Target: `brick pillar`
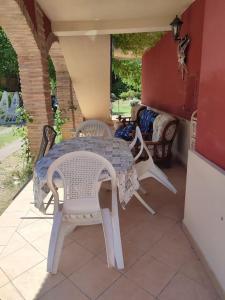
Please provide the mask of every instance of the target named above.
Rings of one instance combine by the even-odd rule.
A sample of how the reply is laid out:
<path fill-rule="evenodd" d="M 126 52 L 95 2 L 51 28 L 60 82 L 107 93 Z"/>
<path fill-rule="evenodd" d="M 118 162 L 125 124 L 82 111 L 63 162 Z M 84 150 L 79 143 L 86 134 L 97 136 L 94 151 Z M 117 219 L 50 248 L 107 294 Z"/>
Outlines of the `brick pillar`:
<path fill-rule="evenodd" d="M 50 52 L 51 57 L 55 66 L 57 83 L 57 96 L 59 103 L 59 107 L 62 113 L 62 116 L 66 121 L 62 128 L 63 139 L 68 139 L 74 136 L 74 130 L 83 120 L 82 114 L 72 85 L 71 81 L 60 46 L 58 42 L 54 42 L 51 47 Z"/>
<path fill-rule="evenodd" d="M 1 25 L 9 38 L 16 52 L 18 57 L 22 95 L 24 106 L 33 119 L 33 123 L 28 125 L 28 135 L 32 152 L 35 157 L 38 152 L 42 136 L 42 129 L 44 124 L 52 124 L 53 120 L 51 107 L 47 57 L 47 52 L 45 46 L 45 41 L 43 25 L 43 16 L 41 11 L 38 6 L 36 7 L 37 27 L 37 32 L 22 0 L 7 0 L 0 4 Z"/>

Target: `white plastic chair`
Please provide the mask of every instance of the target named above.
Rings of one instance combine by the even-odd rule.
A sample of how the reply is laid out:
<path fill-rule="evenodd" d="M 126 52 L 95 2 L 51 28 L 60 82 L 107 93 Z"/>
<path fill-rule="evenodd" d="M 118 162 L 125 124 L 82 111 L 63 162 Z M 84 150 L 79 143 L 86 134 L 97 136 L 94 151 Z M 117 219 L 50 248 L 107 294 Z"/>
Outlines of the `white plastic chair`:
<path fill-rule="evenodd" d="M 137 125 L 136 130 L 135 137 L 131 144 L 129 146 L 131 151 L 137 142 L 138 140 L 140 144 L 139 150 L 137 154 L 134 158 L 135 162 L 139 158 L 143 151 L 144 150 L 146 151 L 148 158 L 147 160 L 143 161 L 141 161 L 135 164 L 135 167 L 139 181 L 152 177 L 153 178 L 159 182 L 172 192 L 176 194 L 177 191 L 173 185 L 170 182 L 167 176 L 162 172 L 160 168 L 157 167 L 154 163 L 150 153 L 144 141 L 139 127 Z M 155 212 L 143 199 L 136 191 L 135 195 L 138 200 L 145 206 L 147 210 L 153 214 L 155 214 Z M 144 189 L 140 187 L 140 191 L 141 190 L 145 193 Z"/>
<path fill-rule="evenodd" d="M 82 122 L 78 128 L 77 129 L 75 135 L 76 137 L 83 136 L 97 136 L 108 137 L 112 137 L 112 133 L 108 125 L 101 121 L 97 120 L 89 120 Z"/>
<path fill-rule="evenodd" d="M 83 225 L 102 224 L 104 235 L 106 248 L 108 267 L 117 266 L 118 269 L 123 269 L 124 265 L 119 223 L 118 210 L 117 194 L 116 173 L 111 163 L 104 158 L 94 153 L 86 151 L 78 151 L 66 154 L 54 161 L 48 169 L 47 178 L 48 185 L 54 196 L 54 218 L 49 247 L 47 267 L 47 271 L 51 273 L 57 273 L 61 253 L 65 236 L 74 230 L 76 226 Z M 107 208 L 101 209 L 99 202 L 99 192 L 101 184 L 100 177 L 103 171 L 107 173 L 110 177 L 112 188 L 112 205 L 111 211 Z M 54 184 L 54 175 L 57 171 L 63 181 L 64 193 L 64 203 L 59 205 L 59 197 L 58 192 Z"/>

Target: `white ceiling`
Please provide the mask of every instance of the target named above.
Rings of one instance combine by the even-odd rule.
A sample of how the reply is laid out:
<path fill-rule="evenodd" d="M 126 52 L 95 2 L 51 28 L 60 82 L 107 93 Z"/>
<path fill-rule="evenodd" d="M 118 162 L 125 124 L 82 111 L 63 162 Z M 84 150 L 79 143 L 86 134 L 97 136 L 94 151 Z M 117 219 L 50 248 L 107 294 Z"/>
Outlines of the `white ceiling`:
<path fill-rule="evenodd" d="M 181 13 L 195 0 L 37 0 L 40 5 L 53 24 L 53 30 L 60 32 L 61 28 L 65 32 L 74 32 L 76 31 L 85 33 L 86 31 L 95 30 L 99 31 L 106 29 L 107 33 L 112 33 L 114 27 L 119 27 L 123 32 L 123 23 L 126 22 L 124 32 L 128 32 L 134 21 L 135 27 L 139 27 L 138 23 L 142 24 L 140 27 L 152 27 L 154 31 L 161 28 L 165 29 L 176 15 Z"/>

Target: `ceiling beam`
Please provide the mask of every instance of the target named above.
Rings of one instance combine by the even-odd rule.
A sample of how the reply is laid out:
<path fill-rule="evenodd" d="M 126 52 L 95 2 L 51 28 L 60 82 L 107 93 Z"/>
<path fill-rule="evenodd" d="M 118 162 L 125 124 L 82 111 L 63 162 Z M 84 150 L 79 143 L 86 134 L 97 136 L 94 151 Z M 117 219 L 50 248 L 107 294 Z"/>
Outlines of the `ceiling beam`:
<path fill-rule="evenodd" d="M 157 18 L 141 19 L 119 20 L 110 20 L 104 21 L 100 20 L 90 21 L 64 21 L 52 22 L 52 29 L 54 33 L 58 36 L 69 36 L 92 35 L 118 34 L 124 33 L 147 32 L 166 31 L 170 30 L 169 24 L 171 21 L 171 17 L 165 18 L 166 17 L 161 18 Z"/>

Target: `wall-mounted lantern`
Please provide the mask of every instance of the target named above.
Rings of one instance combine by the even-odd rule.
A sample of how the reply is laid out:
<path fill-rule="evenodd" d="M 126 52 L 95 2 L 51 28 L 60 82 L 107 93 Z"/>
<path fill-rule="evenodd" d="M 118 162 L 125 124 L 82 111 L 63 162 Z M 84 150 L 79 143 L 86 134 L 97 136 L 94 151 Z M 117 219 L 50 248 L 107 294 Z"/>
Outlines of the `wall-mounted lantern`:
<path fill-rule="evenodd" d="M 179 17 L 177 15 L 175 18 L 170 24 L 172 31 L 172 35 L 173 33 L 174 40 L 178 42 L 178 60 L 179 68 L 181 71 L 182 75 L 182 79 L 184 79 L 184 75 L 188 72 L 186 62 L 187 54 L 187 50 L 191 40 L 187 33 L 182 39 L 180 36 L 180 34 L 181 28 L 183 24 L 183 23 Z"/>
<path fill-rule="evenodd" d="M 179 41 L 180 39 L 180 34 L 181 28 L 183 23 L 177 15 L 176 16 L 174 19 L 170 24 L 172 30 L 173 36 L 175 41 Z"/>

